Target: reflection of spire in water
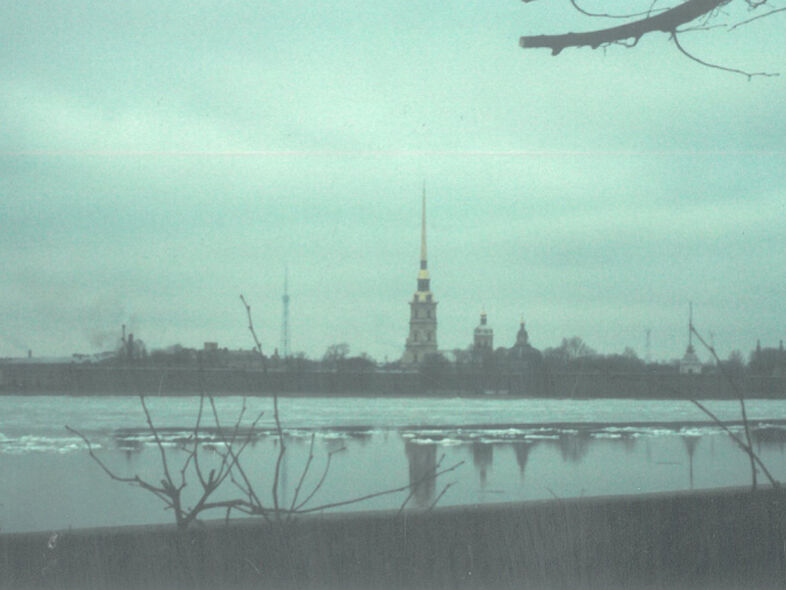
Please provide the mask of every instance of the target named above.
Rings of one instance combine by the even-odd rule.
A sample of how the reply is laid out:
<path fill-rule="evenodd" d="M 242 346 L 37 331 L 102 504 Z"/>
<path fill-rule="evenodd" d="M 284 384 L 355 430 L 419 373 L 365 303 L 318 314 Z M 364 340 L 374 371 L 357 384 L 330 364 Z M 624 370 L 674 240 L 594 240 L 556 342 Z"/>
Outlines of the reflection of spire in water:
<path fill-rule="evenodd" d="M 333 452 L 337 452 L 345 447 L 345 442 L 343 438 L 335 437 L 330 437 L 323 440 L 325 445 L 327 453 Z"/>
<path fill-rule="evenodd" d="M 493 445 L 488 443 L 478 442 L 472 443 L 473 463 L 476 469 L 479 471 L 481 487 L 484 487 L 487 479 L 487 473 L 493 462 Z"/>
<path fill-rule="evenodd" d="M 513 442 L 512 444 L 518 466 L 519 466 L 520 476 L 523 479 L 526 466 L 529 454 L 534 443 L 524 442 Z"/>
<path fill-rule="evenodd" d="M 409 465 L 409 483 L 413 486 L 411 493 L 416 506 L 422 508 L 430 506 L 435 492 L 435 481 L 437 445 L 433 443 L 423 444 L 407 440 L 404 445 Z"/>
<path fill-rule="evenodd" d="M 558 443 L 563 460 L 571 462 L 578 462 L 587 454 L 590 442 L 590 435 L 586 432 L 581 432 L 577 433 L 560 433 Z"/>
<path fill-rule="evenodd" d="M 628 435 L 623 435 L 620 440 L 624 447 L 626 452 L 630 454 L 634 451 L 638 441 L 636 437 Z"/>
<path fill-rule="evenodd" d="M 768 446 L 773 447 L 783 452 L 786 445 L 786 430 L 781 426 L 760 426 L 751 430 L 752 437 L 756 444 L 757 452 L 761 452 L 762 448 Z"/>
<path fill-rule="evenodd" d="M 357 443 L 362 446 L 366 446 L 368 442 L 372 439 L 372 432 L 364 430 L 351 431 L 346 432 L 348 438 L 353 444 Z"/>
<path fill-rule="evenodd" d="M 694 480 L 693 459 L 696 448 L 700 440 L 700 436 L 690 435 L 683 435 L 682 438 L 684 444 L 689 458 L 689 475 L 690 489 L 694 489 Z"/>
<path fill-rule="evenodd" d="M 282 457 L 278 486 L 278 498 L 280 506 L 288 506 L 288 461 L 289 453 L 285 452 Z M 275 456 L 278 457 L 278 446 L 280 442 L 276 437 L 275 441 L 276 449 Z M 287 445 L 291 444 L 291 437 L 287 437 L 290 439 L 286 441 Z"/>

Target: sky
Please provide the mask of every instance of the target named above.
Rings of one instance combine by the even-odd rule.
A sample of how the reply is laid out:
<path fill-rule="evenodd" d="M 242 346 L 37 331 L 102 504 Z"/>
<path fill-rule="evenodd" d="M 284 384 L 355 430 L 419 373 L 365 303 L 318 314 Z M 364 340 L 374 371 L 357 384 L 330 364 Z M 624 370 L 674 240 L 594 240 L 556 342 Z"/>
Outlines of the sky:
<path fill-rule="evenodd" d="M 652 359 L 676 359 L 686 350 L 688 301 L 693 301 L 696 328 L 714 341 L 721 355 L 779 344 L 786 326 L 786 12 L 734 29 L 685 32 L 681 44 L 703 60 L 755 72 L 782 72 L 781 76 L 748 78 L 702 66 L 682 55 L 663 33 L 646 36 L 633 48 L 567 49 L 558 56 L 517 46 L 520 35 L 587 30 L 620 22 L 582 17 L 565 1 L 389 2 L 271 0 L 259 2 L 191 0 L 114 2 L 9 0 L 0 4 L 0 243 L 0 357 L 72 355 L 114 348 L 124 322 L 151 349 L 213 341 L 232 349 L 252 346 L 240 294 L 248 298 L 265 352 L 281 346 L 283 277 L 289 273 L 291 349 L 319 359 L 330 344 L 349 342 L 350 352 L 395 361 L 403 352 L 419 260 L 421 192 L 427 195 L 429 265 L 438 311 L 440 349 L 466 348 L 483 309 L 495 331 L 495 346 L 511 346 L 523 317 L 533 345 L 544 350 L 576 334 L 599 353 L 620 353 L 629 346 L 643 358 L 649 329 Z M 757 15 L 735 0 L 720 17 L 740 20 Z M 612 10 L 617 2 L 596 0 L 586 8 Z"/>

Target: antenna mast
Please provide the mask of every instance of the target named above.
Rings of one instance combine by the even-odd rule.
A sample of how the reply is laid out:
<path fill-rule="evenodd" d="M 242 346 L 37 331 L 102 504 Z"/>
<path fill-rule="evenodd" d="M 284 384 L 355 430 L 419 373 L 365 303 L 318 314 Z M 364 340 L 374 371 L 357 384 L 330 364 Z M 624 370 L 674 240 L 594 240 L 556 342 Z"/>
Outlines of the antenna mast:
<path fill-rule="evenodd" d="M 285 268 L 284 293 L 282 297 L 282 316 L 281 339 L 281 354 L 282 358 L 288 358 L 290 354 L 289 317 L 289 306 L 290 298 L 288 290 L 288 267 Z"/>

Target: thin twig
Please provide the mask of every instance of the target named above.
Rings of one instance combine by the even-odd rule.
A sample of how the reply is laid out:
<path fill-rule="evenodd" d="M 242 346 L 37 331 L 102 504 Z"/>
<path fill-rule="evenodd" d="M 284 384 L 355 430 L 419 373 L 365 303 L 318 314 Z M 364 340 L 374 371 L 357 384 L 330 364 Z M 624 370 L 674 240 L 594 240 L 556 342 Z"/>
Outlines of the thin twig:
<path fill-rule="evenodd" d="M 397 514 L 401 514 L 405 508 L 408 503 L 415 494 L 419 485 L 424 482 L 426 478 L 433 477 L 430 475 L 425 475 L 420 478 L 414 482 L 411 482 L 410 486 L 411 486 L 410 492 L 402 503 L 399 509 Z M 429 469 L 433 474 L 439 469 L 446 455 L 443 453 L 433 468 Z"/>
<path fill-rule="evenodd" d="M 761 468 L 765 475 L 769 480 L 772 486 L 776 488 L 779 487 L 779 483 L 771 474 L 757 454 L 741 439 L 736 435 L 711 411 L 697 400 L 691 398 L 689 401 L 695 405 L 714 421 L 716 425 L 720 427 L 742 450 L 746 452 L 757 465 Z"/>
<path fill-rule="evenodd" d="M 169 509 L 174 507 L 167 492 L 164 488 L 157 487 L 143 480 L 137 475 L 130 477 L 124 477 L 116 474 L 104 464 L 102 460 L 95 454 L 91 443 L 87 437 L 79 431 L 67 425 L 65 425 L 66 430 L 80 437 L 86 445 L 89 455 L 112 480 L 137 486 L 151 492 L 164 502 Z"/>
<path fill-rule="evenodd" d="M 733 440 L 745 453 L 749 455 L 762 470 L 765 474 L 773 487 L 780 487 L 779 482 L 773 477 L 752 447 L 747 445 L 744 441 L 737 436 L 711 411 L 697 400 L 689 397 L 688 400 L 699 408 L 703 412 Z M 661 382 L 661 387 L 680 397 L 685 397 L 685 392 Z"/>
<path fill-rule="evenodd" d="M 597 18 L 625 19 L 629 19 L 644 16 L 649 16 L 653 14 L 653 12 L 658 13 L 668 9 L 659 9 L 655 11 L 652 5 L 649 10 L 642 12 L 620 15 L 616 15 L 605 13 L 596 13 L 590 12 L 584 9 L 574 0 L 570 0 L 575 10 L 586 16 Z"/>
<path fill-rule="evenodd" d="M 161 457 L 162 465 L 166 479 L 174 487 L 168 467 L 168 464 L 164 447 L 157 430 L 153 423 L 150 413 L 145 402 L 144 395 L 140 394 L 139 397 L 146 419 L 149 428 L 152 433 Z"/>
<path fill-rule="evenodd" d="M 411 483 L 403 486 L 361 496 L 347 500 L 330 503 L 302 510 L 298 511 L 302 514 L 323 510 L 361 502 L 378 497 L 404 491 L 417 484 Z M 434 474 L 433 479 L 446 473 L 453 471 L 465 463 L 461 461 L 449 467 Z"/>
<path fill-rule="evenodd" d="M 301 473 L 297 486 L 296 486 L 292 501 L 290 505 L 290 512 L 294 510 L 299 495 L 306 476 L 309 470 L 314 457 L 313 451 L 315 442 L 315 433 L 312 433 L 309 450 L 309 454 L 305 465 Z"/>
<path fill-rule="evenodd" d="M 204 480 L 198 458 L 199 432 L 203 410 L 205 393 L 201 391 L 200 396 L 198 413 L 194 429 L 194 447 L 193 451 L 194 455 L 194 464 L 196 473 L 201 485 L 204 487 L 206 482 Z"/>
<path fill-rule="evenodd" d="M 414 487 L 406 497 L 400 506 L 398 512 L 397 510 L 397 515 L 401 515 L 405 509 L 410 500 L 414 497 L 415 492 Z"/>
<path fill-rule="evenodd" d="M 275 466 L 274 477 L 272 485 L 273 507 L 277 516 L 281 507 L 278 498 L 281 467 L 286 450 L 286 445 L 280 418 L 278 403 L 278 393 L 273 390 L 274 419 L 279 443 L 279 450 Z M 250 306 L 241 293 L 240 298 L 246 310 L 248 321 L 248 327 L 255 343 L 255 349 L 258 353 L 263 364 L 263 369 L 266 373 L 266 364 L 260 341 L 255 330 Z"/>
<path fill-rule="evenodd" d="M 213 398 L 209 396 L 209 401 L 212 411 L 218 434 L 228 453 L 232 460 L 228 469 L 227 474 L 231 480 L 249 499 L 249 504 L 256 507 L 261 515 L 269 512 L 264 507 L 255 492 L 246 473 L 239 460 L 239 457 L 249 443 L 253 435 L 254 429 L 265 412 L 260 412 L 256 419 L 252 422 L 245 439 L 239 451 L 235 452 L 234 447 L 227 440 L 223 430 Z M 239 472 L 245 484 L 245 489 L 236 479 L 233 474 L 235 469 Z"/>
<path fill-rule="evenodd" d="M 314 487 L 306 498 L 299 504 L 295 507 L 295 511 L 300 511 L 317 493 L 321 488 L 325 481 L 329 472 L 333 455 L 345 451 L 347 447 L 341 447 L 341 448 L 330 451 L 327 457 L 326 463 L 319 481 Z"/>
<path fill-rule="evenodd" d="M 770 77 L 774 77 L 779 76 L 779 73 L 753 72 L 748 72 L 741 70 L 707 62 L 695 56 L 687 51 L 681 44 L 678 39 L 677 30 L 671 32 L 671 38 L 680 52 L 690 59 L 704 66 L 715 69 L 732 73 L 736 73 L 747 77 L 749 81 L 755 76 Z"/>
<path fill-rule="evenodd" d="M 735 24 L 728 29 L 728 33 L 732 31 L 739 27 L 760 19 L 782 11 L 786 11 L 786 6 L 781 8 L 775 9 L 768 12 L 740 22 Z"/>
<path fill-rule="evenodd" d="M 451 487 L 456 483 L 451 481 L 450 483 L 446 484 L 440 493 L 434 500 L 427 510 L 428 511 L 432 511 L 436 506 L 439 501 Z"/>
<path fill-rule="evenodd" d="M 690 329 L 692 333 L 696 336 L 704 347 L 712 354 L 721 373 L 731 385 L 737 396 L 740 404 L 741 414 L 747 446 L 749 450 L 749 458 L 751 463 L 752 479 L 752 487 L 756 490 L 757 480 L 756 469 L 753 452 L 752 440 L 747 415 L 746 407 L 743 394 L 736 382 L 732 377 L 725 369 L 713 346 L 709 345 L 696 329 L 691 322 Z"/>

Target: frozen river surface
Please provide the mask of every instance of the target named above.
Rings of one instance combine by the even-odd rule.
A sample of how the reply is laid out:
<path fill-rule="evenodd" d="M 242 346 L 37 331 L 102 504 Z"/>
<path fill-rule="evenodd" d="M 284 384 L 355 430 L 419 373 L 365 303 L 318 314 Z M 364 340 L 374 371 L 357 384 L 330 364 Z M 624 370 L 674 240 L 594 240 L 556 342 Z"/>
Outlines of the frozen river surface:
<path fill-rule="evenodd" d="M 281 398 L 280 406 L 287 450 L 282 463 L 280 497 L 283 505 L 289 504 L 306 463 L 312 434 L 315 440 L 313 465 L 304 482 L 302 495 L 317 485 L 329 453 L 338 449 L 323 485 L 307 507 L 315 507 L 419 481 L 406 509 L 425 510 L 439 497 L 439 505 L 704 488 L 745 484 L 751 481 L 748 460 L 728 436 L 689 401 L 675 401 L 345 397 L 341 398 Z M 84 442 L 64 429 L 67 424 L 79 430 L 95 445 L 97 455 L 120 476 L 137 475 L 158 483 L 162 475 L 160 456 L 137 397 L 4 396 L 0 398 L 0 531 L 9 532 L 171 521 L 172 516 L 152 494 L 109 479 L 88 455 Z M 248 398 L 245 423 L 264 410 L 258 433 L 243 455 L 243 465 L 262 500 L 269 502 L 277 449 L 271 398 Z M 177 473 L 187 455 L 178 448 L 193 432 L 199 405 L 198 397 L 148 397 L 150 412 L 166 446 L 170 467 Z M 774 476 L 786 480 L 786 401 L 754 400 L 748 402 L 748 416 L 760 424 L 754 431 L 754 445 Z M 220 397 L 215 401 L 223 425 L 233 425 L 244 402 L 241 397 Z M 341 509 L 399 508 L 410 492 L 399 492 Z M 739 420 L 739 403 L 728 401 L 706 403 L 722 420 Z M 217 461 L 219 444 L 205 429 L 204 462 Z M 434 480 L 427 477 L 439 463 L 443 468 L 462 462 L 457 469 Z M 228 483 L 217 493 L 219 498 L 237 497 L 239 492 Z M 194 478 L 185 491 L 195 494 L 198 484 Z M 203 416 L 205 427 L 215 426 L 212 415 Z M 204 516 L 221 518 L 220 512 Z"/>

